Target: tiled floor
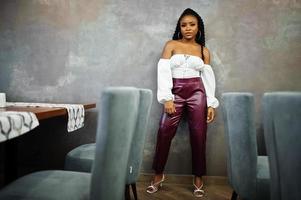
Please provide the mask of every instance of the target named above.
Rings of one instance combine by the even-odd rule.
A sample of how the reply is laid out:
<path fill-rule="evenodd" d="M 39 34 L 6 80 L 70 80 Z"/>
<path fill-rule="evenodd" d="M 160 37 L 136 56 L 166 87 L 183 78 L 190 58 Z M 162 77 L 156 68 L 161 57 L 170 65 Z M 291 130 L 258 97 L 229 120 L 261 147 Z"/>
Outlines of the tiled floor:
<path fill-rule="evenodd" d="M 163 185 L 163 186 L 159 191 L 154 194 L 149 194 L 145 191 L 147 186 L 148 186 L 150 181 L 151 177 L 150 175 L 142 175 L 139 180 L 137 184 L 138 196 L 139 200 L 193 200 L 197 199 L 208 200 L 226 200 L 231 199 L 232 190 L 230 186 L 228 185 L 226 177 L 204 177 L 205 187 L 204 185 L 205 194 L 202 198 L 198 198 L 194 197 L 192 193 L 193 189 L 192 182 L 192 176 L 186 176 L 166 175 L 166 180 Z"/>

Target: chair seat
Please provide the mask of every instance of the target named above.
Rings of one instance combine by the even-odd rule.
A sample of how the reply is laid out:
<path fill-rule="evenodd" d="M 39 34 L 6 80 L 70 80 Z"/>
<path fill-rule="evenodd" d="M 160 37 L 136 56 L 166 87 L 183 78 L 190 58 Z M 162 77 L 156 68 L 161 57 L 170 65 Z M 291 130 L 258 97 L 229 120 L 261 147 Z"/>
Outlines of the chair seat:
<path fill-rule="evenodd" d="M 20 178 L 11 184 L 10 184 L 1 190 L 0 199 L 13 200 L 24 199 L 37 200 L 45 199 L 50 200 L 80 200 L 89 199 L 90 189 L 91 176 L 89 173 L 75 172 L 63 171 L 58 170 L 54 171 L 42 171 L 33 173 Z"/>
<path fill-rule="evenodd" d="M 95 143 L 91 143 L 89 144 L 85 144 L 75 148 L 66 155 L 65 166 L 65 170 L 75 171 L 84 172 L 91 172 L 92 166 L 94 161 L 95 153 L 96 146 Z"/>
<path fill-rule="evenodd" d="M 260 199 L 269 199 L 270 197 L 269 190 L 270 192 L 270 175 L 268 157 L 266 156 L 258 156 L 257 159 L 257 198 Z"/>

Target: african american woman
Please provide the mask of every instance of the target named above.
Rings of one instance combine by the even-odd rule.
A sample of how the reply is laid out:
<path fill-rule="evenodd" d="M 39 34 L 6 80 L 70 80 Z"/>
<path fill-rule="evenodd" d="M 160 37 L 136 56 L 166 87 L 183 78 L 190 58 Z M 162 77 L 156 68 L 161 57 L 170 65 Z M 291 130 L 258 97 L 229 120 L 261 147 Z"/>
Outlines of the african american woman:
<path fill-rule="evenodd" d="M 215 97 L 215 78 L 214 73 L 210 65 L 210 54 L 208 48 L 205 47 L 205 36 L 203 20 L 196 12 L 188 7 L 181 15 L 178 21 L 175 32 L 172 39 L 165 44 L 161 58 L 158 63 L 158 83 L 157 98 L 160 103 L 164 105 L 164 109 L 161 118 L 157 137 L 157 141 L 153 164 L 155 175 L 151 184 L 147 189 L 148 194 L 157 192 L 165 179 L 163 171 L 167 160 L 171 142 L 174 136 L 183 113 L 186 112 L 188 116 L 188 121 L 192 154 L 192 172 L 194 176 L 193 183 L 194 188 L 193 195 L 201 198 L 204 194 L 202 177 L 206 172 L 206 138 L 207 124 L 213 121 L 215 117 L 215 109 L 220 104 Z"/>

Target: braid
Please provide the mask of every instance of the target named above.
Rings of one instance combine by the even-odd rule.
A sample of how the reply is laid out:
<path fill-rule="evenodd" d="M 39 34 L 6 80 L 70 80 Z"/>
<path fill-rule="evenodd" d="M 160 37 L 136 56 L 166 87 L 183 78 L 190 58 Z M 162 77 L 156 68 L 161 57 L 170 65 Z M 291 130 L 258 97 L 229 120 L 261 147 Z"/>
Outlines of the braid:
<path fill-rule="evenodd" d="M 172 39 L 175 40 L 181 39 L 183 37 L 180 30 L 180 26 L 177 26 Z"/>
<path fill-rule="evenodd" d="M 183 38 L 182 33 L 181 35 L 180 23 L 181 19 L 185 16 L 190 15 L 196 17 L 198 22 L 198 26 L 199 32 L 197 33 L 195 41 L 199 44 L 201 45 L 201 50 L 202 58 L 204 61 L 203 48 L 204 46 L 205 48 L 205 37 L 204 24 L 202 19 L 198 13 L 197 13 L 193 10 L 189 8 L 186 8 L 178 20 L 176 28 L 172 38 L 174 40 L 178 40 Z"/>

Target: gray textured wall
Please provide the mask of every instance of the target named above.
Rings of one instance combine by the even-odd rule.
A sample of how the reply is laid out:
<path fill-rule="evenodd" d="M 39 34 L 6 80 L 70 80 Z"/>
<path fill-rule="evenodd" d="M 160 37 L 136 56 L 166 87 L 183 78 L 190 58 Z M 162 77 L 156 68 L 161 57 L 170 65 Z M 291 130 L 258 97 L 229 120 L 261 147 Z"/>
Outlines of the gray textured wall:
<path fill-rule="evenodd" d="M 217 96 L 226 91 L 252 91 L 256 97 L 257 124 L 259 143 L 259 151 L 264 152 L 260 119 L 260 99 L 264 91 L 285 90 L 301 90 L 301 84 L 301 53 L 301 0 L 234 0 L 230 1 L 218 0 L 185 1 L 181 0 L 152 1 L 146 0 L 26 0 L 0 0 L 0 92 L 6 92 L 9 101 L 70 102 L 89 102 L 98 101 L 101 90 L 107 86 L 125 85 L 149 88 L 156 92 L 156 64 L 160 56 L 164 42 L 171 38 L 178 17 L 185 8 L 190 7 L 197 11 L 204 18 L 206 35 L 206 44 L 211 51 L 213 68 L 217 79 Z M 217 120 L 209 127 L 207 145 L 208 175 L 226 175 L 226 159 L 221 108 L 218 110 Z M 166 170 L 170 173 L 191 174 L 191 159 L 187 123 L 182 123 L 173 142 Z M 143 171 L 151 173 L 151 165 L 161 108 L 154 98 L 144 156 Z M 75 139 L 69 136 L 66 144 L 85 143 L 94 140 L 96 116 L 92 111 L 89 115 L 86 128 L 79 131 Z M 60 151 L 67 151 L 66 147 Z"/>

